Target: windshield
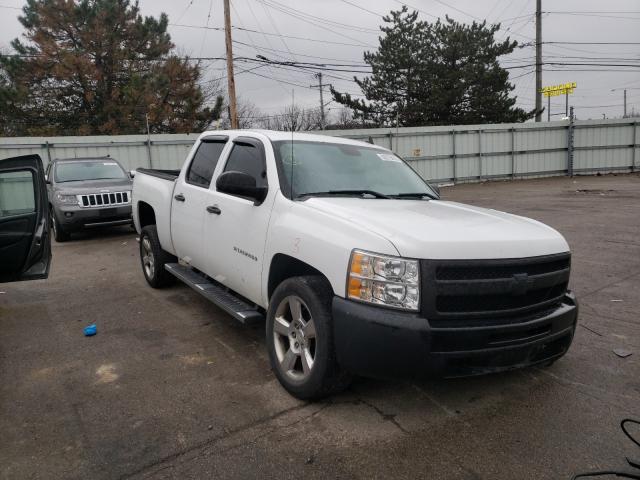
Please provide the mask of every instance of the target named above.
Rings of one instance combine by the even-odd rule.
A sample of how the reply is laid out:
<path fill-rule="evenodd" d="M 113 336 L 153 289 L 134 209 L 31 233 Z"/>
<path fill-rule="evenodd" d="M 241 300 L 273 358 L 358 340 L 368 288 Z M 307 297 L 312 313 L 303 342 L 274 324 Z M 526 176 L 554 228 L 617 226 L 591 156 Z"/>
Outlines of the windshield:
<path fill-rule="evenodd" d="M 55 179 L 57 183 L 89 180 L 116 179 L 124 179 L 128 177 L 119 164 L 113 161 L 103 160 L 97 161 L 93 160 L 91 161 L 79 161 L 61 162 L 56 164 L 55 173 Z"/>
<path fill-rule="evenodd" d="M 371 147 L 307 141 L 274 141 L 273 145 L 278 166 L 286 181 L 283 186 L 287 194 L 292 190 L 294 198 L 310 194 L 361 194 L 381 198 L 416 194 L 436 198 L 436 194 L 421 177 L 406 164 L 401 158 L 390 152 Z M 291 189 L 292 175 L 293 184 Z"/>

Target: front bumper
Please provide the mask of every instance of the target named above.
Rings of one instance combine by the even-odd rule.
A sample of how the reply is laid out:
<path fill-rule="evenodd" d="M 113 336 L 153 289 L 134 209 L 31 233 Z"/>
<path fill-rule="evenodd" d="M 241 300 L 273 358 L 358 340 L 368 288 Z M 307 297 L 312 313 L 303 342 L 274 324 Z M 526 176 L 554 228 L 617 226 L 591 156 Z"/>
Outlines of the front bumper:
<path fill-rule="evenodd" d="M 555 360 L 566 353 L 573 339 L 578 315 L 578 306 L 573 294 L 568 292 L 559 306 L 531 320 L 519 323 L 472 327 L 438 328 L 430 326 L 429 321 L 418 314 L 401 312 L 334 297 L 332 307 L 336 353 L 339 364 L 347 370 L 355 374 L 384 378 L 435 376 L 469 376 L 513 369 Z"/>
<path fill-rule="evenodd" d="M 91 208 L 75 206 L 58 206 L 53 207 L 57 220 L 64 230 L 70 232 L 92 227 L 107 226 L 124 225 L 132 223 L 132 209 L 131 205 L 124 205 L 113 207 L 108 206 L 95 208 Z"/>

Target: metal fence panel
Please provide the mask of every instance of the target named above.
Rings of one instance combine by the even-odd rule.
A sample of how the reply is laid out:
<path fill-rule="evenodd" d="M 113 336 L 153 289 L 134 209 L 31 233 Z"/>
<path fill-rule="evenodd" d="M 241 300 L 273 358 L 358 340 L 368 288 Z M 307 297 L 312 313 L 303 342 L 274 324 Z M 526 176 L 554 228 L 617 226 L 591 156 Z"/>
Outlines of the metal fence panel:
<path fill-rule="evenodd" d="M 439 181 L 476 181 L 493 178 L 558 175 L 566 174 L 568 170 L 568 145 L 569 121 L 536 123 L 394 128 L 340 130 L 317 132 L 326 135 L 351 138 L 374 143 L 392 150 L 407 160 L 425 179 Z M 0 159 L 23 154 L 37 153 L 45 160 L 57 158 L 110 155 L 120 161 L 126 169 L 145 167 L 164 169 L 180 169 L 198 134 L 175 135 L 147 135 L 61 137 L 0 138 Z M 633 119 L 574 121 L 573 167 L 576 173 L 588 173 L 638 170 L 640 133 L 639 122 Z"/>

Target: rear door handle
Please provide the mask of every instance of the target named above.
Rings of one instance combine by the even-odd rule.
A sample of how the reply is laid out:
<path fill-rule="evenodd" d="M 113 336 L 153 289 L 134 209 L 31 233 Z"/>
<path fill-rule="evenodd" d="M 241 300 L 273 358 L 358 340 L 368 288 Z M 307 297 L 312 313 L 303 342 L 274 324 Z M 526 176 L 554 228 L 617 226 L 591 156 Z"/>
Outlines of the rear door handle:
<path fill-rule="evenodd" d="M 184 195 L 180 193 L 174 196 L 175 200 L 182 202 L 186 201 Z"/>
<path fill-rule="evenodd" d="M 215 206 L 207 206 L 206 208 L 207 212 L 219 215 L 221 214 L 221 210 L 219 207 Z"/>

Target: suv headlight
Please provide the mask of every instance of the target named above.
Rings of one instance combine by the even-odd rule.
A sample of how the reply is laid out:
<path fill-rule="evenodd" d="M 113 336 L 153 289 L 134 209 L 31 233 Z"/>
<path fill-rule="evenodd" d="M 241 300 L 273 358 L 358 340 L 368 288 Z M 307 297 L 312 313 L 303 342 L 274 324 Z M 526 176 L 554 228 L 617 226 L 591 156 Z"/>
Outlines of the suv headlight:
<path fill-rule="evenodd" d="M 77 204 L 79 203 L 76 195 L 72 195 L 57 193 L 56 198 L 60 203 L 65 204 Z"/>
<path fill-rule="evenodd" d="M 419 310 L 419 293 L 420 289 L 419 274 L 419 264 L 417 260 L 412 260 L 391 256 L 381 255 L 359 250 L 354 250 L 351 255 L 347 285 L 347 298 L 355 300 L 375 304 L 415 311 Z"/>

